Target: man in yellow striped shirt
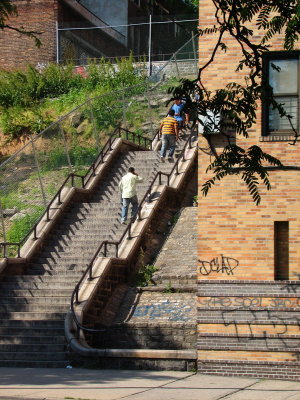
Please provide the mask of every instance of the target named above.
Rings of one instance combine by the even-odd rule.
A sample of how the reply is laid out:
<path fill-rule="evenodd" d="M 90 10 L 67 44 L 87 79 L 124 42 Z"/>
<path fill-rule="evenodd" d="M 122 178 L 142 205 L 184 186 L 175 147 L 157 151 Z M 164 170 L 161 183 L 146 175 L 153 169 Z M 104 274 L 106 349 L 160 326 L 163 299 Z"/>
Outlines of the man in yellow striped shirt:
<path fill-rule="evenodd" d="M 168 116 L 163 119 L 160 125 L 160 132 L 162 135 L 162 145 L 160 155 L 161 161 L 164 162 L 167 150 L 169 148 L 168 160 L 172 161 L 172 159 L 175 149 L 177 139 L 178 140 L 179 136 L 178 123 L 176 119 L 174 118 L 175 112 L 172 108 L 168 114 Z"/>

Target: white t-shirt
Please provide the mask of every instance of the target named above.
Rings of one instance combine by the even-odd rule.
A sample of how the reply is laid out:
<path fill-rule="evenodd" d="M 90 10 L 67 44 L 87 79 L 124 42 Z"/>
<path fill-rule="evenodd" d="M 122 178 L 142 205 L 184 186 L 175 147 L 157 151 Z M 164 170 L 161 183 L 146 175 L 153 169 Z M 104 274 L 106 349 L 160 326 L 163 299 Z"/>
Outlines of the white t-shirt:
<path fill-rule="evenodd" d="M 125 175 L 124 175 L 119 183 L 119 187 L 121 191 L 122 198 L 130 198 L 136 195 L 137 193 L 136 188 L 136 184 L 143 181 L 143 178 L 140 177 L 130 172 L 129 172 Z"/>

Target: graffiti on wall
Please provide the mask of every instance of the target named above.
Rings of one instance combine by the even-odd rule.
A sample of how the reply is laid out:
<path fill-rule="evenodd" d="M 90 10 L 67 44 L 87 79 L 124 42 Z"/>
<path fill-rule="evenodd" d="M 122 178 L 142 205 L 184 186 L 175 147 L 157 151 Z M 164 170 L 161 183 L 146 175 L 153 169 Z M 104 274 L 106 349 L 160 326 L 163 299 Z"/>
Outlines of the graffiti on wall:
<path fill-rule="evenodd" d="M 285 308 L 296 308 L 300 307 L 300 298 L 276 298 L 254 297 L 246 297 L 242 296 L 232 297 L 222 297 L 216 296 L 214 297 L 200 297 L 198 301 L 200 306 L 216 307 L 221 308 L 234 307 L 238 307 L 249 310 L 252 307 L 267 307 L 277 309 L 280 307 Z"/>
<path fill-rule="evenodd" d="M 220 258 L 216 257 L 209 261 L 200 260 L 200 258 L 198 261 L 200 265 L 198 267 L 198 272 L 203 275 L 206 276 L 211 274 L 212 273 L 232 275 L 234 275 L 234 271 L 239 265 L 239 261 L 234 258 L 225 256 L 221 254 Z"/>
<path fill-rule="evenodd" d="M 187 304 L 182 304 L 182 302 L 178 303 L 179 302 L 171 302 L 168 300 L 160 303 L 153 304 L 141 305 L 137 306 L 134 312 L 133 317 L 137 317 L 146 319 L 150 320 L 159 319 L 164 319 L 170 321 L 184 321 L 191 320 L 191 313 L 193 310 L 191 306 Z"/>
<path fill-rule="evenodd" d="M 299 340 L 291 340 L 285 335 L 288 335 L 288 328 L 290 325 L 292 319 L 288 316 L 286 317 L 276 311 L 263 310 L 261 311 L 249 309 L 245 315 L 245 310 L 235 309 L 237 310 L 230 310 L 222 311 L 223 324 L 227 327 L 232 326 L 234 327 L 236 337 L 240 340 L 254 341 L 258 339 L 257 335 L 253 333 L 253 327 L 261 324 L 261 323 L 269 325 L 273 327 L 273 331 L 272 335 L 268 334 L 267 331 L 263 331 L 262 338 L 259 340 L 263 340 L 267 349 L 274 350 L 274 339 L 277 339 L 281 343 L 280 348 L 288 350 L 299 349 Z M 294 321 L 293 325 L 300 329 L 300 316 L 294 316 Z M 299 350 L 292 353 L 294 359 L 299 360 L 300 354 Z M 238 330 L 242 329 L 241 324 L 247 327 L 248 332 L 245 333 L 244 328 L 242 333 Z"/>

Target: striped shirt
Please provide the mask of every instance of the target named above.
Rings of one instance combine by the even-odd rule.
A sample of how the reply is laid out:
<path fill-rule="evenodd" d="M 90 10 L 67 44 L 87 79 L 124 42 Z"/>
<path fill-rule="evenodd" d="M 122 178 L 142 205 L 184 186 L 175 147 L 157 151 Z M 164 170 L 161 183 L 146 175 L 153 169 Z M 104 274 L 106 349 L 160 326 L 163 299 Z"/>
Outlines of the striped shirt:
<path fill-rule="evenodd" d="M 160 126 L 162 130 L 161 129 L 162 134 L 176 134 L 175 129 L 176 125 L 178 128 L 178 123 L 174 117 L 168 116 L 162 120 L 162 121 Z"/>

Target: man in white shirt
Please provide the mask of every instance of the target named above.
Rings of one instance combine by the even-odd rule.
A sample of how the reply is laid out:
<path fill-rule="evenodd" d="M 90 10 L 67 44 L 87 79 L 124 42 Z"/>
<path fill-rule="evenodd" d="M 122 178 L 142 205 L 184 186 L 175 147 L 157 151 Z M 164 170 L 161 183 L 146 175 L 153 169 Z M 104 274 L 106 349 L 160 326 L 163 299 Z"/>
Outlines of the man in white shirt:
<path fill-rule="evenodd" d="M 130 167 L 127 174 L 123 176 L 118 185 L 121 192 L 122 203 L 121 218 L 121 223 L 126 224 L 129 205 L 132 204 L 131 214 L 131 218 L 132 222 L 135 219 L 138 208 L 138 201 L 136 188 L 136 184 L 143 181 L 143 178 L 139 177 L 134 168 Z"/>

